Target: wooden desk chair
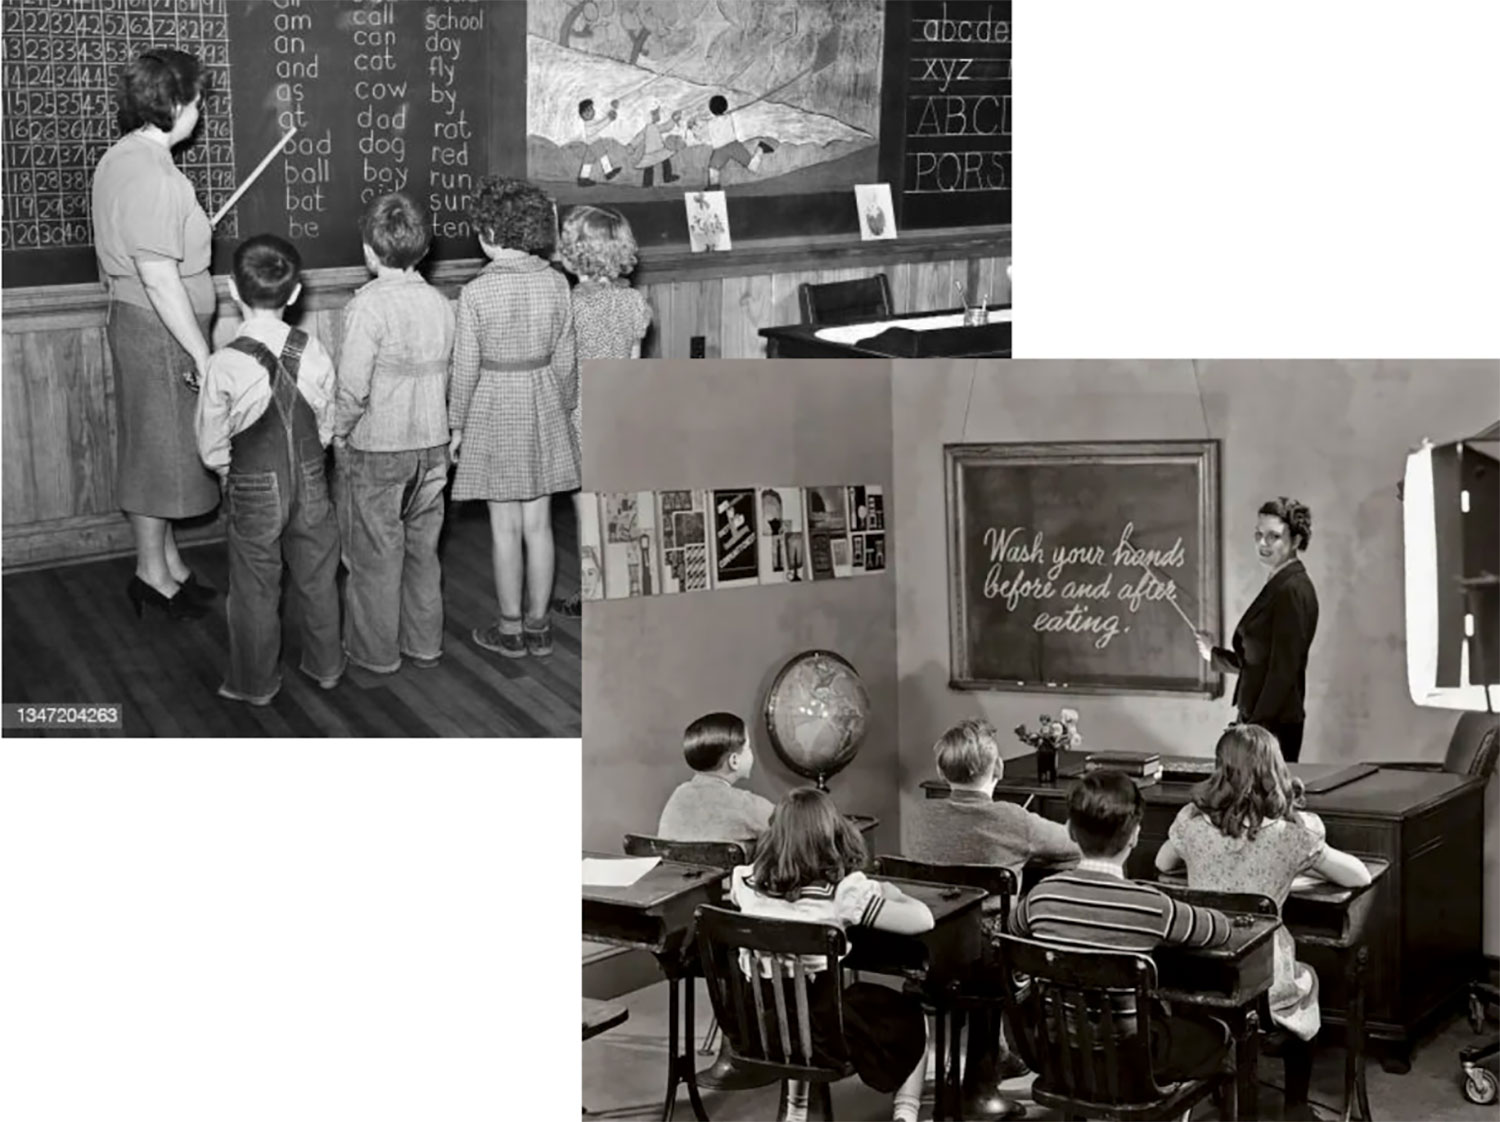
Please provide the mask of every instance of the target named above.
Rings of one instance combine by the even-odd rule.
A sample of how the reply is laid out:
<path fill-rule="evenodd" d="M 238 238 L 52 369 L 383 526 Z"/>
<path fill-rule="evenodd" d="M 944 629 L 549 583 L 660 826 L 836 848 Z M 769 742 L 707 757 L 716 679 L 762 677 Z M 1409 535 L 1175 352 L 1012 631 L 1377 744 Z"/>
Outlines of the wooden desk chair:
<path fill-rule="evenodd" d="M 629 1016 L 629 1010 L 623 1006 L 604 1002 L 584 997 L 582 1001 L 582 1040 L 585 1041 L 625 1022 Z M 591 1112 L 584 1106 L 581 1113 L 587 1115 Z"/>
<path fill-rule="evenodd" d="M 889 318 L 893 312 L 888 277 L 883 273 L 871 277 L 847 281 L 819 284 L 801 283 L 798 290 L 801 319 L 804 324 L 824 326 L 853 322 L 864 319 Z"/>
<path fill-rule="evenodd" d="M 1443 772 L 1477 777 L 1487 782 L 1496 769 L 1497 759 L 1500 759 L 1500 718 L 1493 714 L 1471 711 L 1462 714 L 1453 731 L 1444 760 L 1440 763 L 1424 762 L 1381 762 L 1376 765 L 1383 769 Z"/>
<path fill-rule="evenodd" d="M 735 1063 L 747 1071 L 780 1079 L 783 1118 L 789 1080 L 804 1080 L 815 1087 L 824 1119 L 833 1119 L 830 1084 L 855 1073 L 852 1063 L 814 1063 L 808 987 L 810 979 L 800 956 L 823 956 L 826 970 L 837 972 L 847 945 L 844 933 L 837 926 L 753 917 L 725 909 L 701 905 L 695 912 L 699 956 L 715 1016 L 722 1025 L 733 1027 L 725 1033 Z M 740 966 L 740 950 L 748 950 L 757 979 L 767 963 L 774 981 L 772 1010 L 767 1010 L 762 986 L 747 979 Z M 837 987 L 835 1000 L 839 1025 L 843 1023 L 842 987 Z M 786 991 L 788 981 L 793 988 L 789 1007 Z"/>
<path fill-rule="evenodd" d="M 1127 952 L 1073 951 L 1006 934 L 999 936 L 1008 983 L 1003 987 L 1008 1021 L 1024 1058 L 1039 1072 L 1031 1090 L 1034 1101 L 1071 1119 L 1186 1119 L 1195 1104 L 1215 1091 L 1222 1092 L 1222 1118 L 1237 1119 L 1238 1109 L 1232 1056 L 1227 1035 L 1225 1067 L 1212 1078 L 1188 1080 L 1162 1087 L 1157 1081 L 1152 1061 L 1150 1009 L 1157 989 L 1156 965 L 1148 955 Z M 1136 1016 L 1118 1014 L 1116 1002 L 1133 997 Z M 1017 985 L 1011 970 L 1025 979 Z"/>
<path fill-rule="evenodd" d="M 996 1047 L 1003 1011 L 1000 961 L 991 943 L 985 960 L 977 964 L 974 976 L 961 984 L 952 984 L 942 993 L 924 993 L 936 1021 L 935 1119 L 960 1116 L 959 1078 L 962 1029 L 966 1017 L 970 1024 L 966 1083 L 971 1090 L 969 1098 L 982 1098 L 982 1107 L 974 1111 L 987 1117 L 1009 1118 L 1024 1113 L 1024 1105 L 999 1095 Z M 875 875 L 979 888 L 1001 901 L 998 918 L 1001 931 L 1008 926 L 1010 906 L 1017 893 L 1017 878 L 1011 869 L 992 865 L 926 863 L 899 856 L 877 855 L 872 866 Z"/>
<path fill-rule="evenodd" d="M 622 841 L 625 855 L 633 857 L 659 857 L 663 859 L 724 869 L 728 873 L 737 866 L 750 863 L 754 844 L 747 842 L 685 842 L 627 833 Z M 719 1026 L 716 1018 L 710 1025 L 699 1048 L 700 1055 L 713 1055 L 716 1047 Z"/>

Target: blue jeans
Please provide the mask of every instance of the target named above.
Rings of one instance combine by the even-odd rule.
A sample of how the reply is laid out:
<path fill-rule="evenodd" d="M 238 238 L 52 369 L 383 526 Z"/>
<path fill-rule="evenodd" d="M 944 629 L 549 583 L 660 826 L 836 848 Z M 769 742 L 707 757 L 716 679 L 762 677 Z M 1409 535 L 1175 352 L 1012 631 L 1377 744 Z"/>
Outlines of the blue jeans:
<path fill-rule="evenodd" d="M 450 468 L 446 444 L 429 448 L 391 452 L 367 452 L 348 446 L 338 452 L 338 517 L 344 561 L 348 574 L 345 591 L 344 647 L 351 661 L 372 671 L 391 672 L 400 668 L 401 656 L 427 660 L 441 657 L 444 621 L 438 543 L 444 516 L 443 493 Z"/>
<path fill-rule="evenodd" d="M 321 682 L 336 681 L 345 666 L 340 644 L 337 588 L 338 540 L 322 459 L 301 462 L 292 472 L 229 472 L 225 489 L 228 502 L 229 590 L 227 605 L 231 657 L 224 688 L 241 699 L 258 700 L 272 697 L 280 686 L 279 663 L 281 639 L 280 605 L 283 558 L 290 573 L 290 605 L 300 618 L 302 639 L 301 670 Z"/>

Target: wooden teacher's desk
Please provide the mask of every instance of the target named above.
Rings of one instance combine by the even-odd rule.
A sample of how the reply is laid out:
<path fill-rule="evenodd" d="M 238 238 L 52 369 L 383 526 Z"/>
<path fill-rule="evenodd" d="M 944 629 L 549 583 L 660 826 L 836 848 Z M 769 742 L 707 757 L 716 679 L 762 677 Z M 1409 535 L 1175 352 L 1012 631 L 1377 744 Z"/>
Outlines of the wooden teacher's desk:
<path fill-rule="evenodd" d="M 1011 306 L 995 305 L 989 308 L 989 322 L 983 325 L 962 326 L 962 309 L 865 319 L 838 325 L 801 324 L 763 328 L 758 332 L 766 340 L 767 358 L 905 358 L 1011 357 Z"/>
<path fill-rule="evenodd" d="M 1373 890 L 1367 923 L 1368 961 L 1366 1013 L 1370 1039 L 1379 1043 L 1383 1065 L 1394 1072 L 1407 1070 L 1412 1045 L 1436 1018 L 1462 996 L 1478 969 L 1482 945 L 1483 782 L 1463 775 L 1390 769 L 1376 771 L 1327 792 L 1307 796 L 1307 808 L 1323 819 L 1330 844 L 1359 856 L 1388 862 L 1389 870 Z M 1154 857 L 1179 809 L 1190 800 L 1190 783 L 1160 782 L 1143 790 L 1147 809 L 1139 843 L 1127 863 L 1127 875 L 1141 880 L 1155 880 Z M 994 798 L 1023 803 L 1049 819 L 1065 821 L 1069 778 L 1048 786 L 1037 781 L 1034 755 L 1008 759 Z M 1304 958 L 1319 974 L 1324 1022 L 1343 1026 L 1349 1008 L 1345 972 L 1335 947 L 1309 944 Z M 1335 775 L 1343 765 L 1290 764 L 1291 772 L 1309 782 Z M 1060 753 L 1059 773 L 1082 766 L 1084 753 Z M 923 782 L 928 798 L 947 797 L 946 782 Z M 1293 925 L 1303 904 L 1289 905 L 1288 924 Z"/>

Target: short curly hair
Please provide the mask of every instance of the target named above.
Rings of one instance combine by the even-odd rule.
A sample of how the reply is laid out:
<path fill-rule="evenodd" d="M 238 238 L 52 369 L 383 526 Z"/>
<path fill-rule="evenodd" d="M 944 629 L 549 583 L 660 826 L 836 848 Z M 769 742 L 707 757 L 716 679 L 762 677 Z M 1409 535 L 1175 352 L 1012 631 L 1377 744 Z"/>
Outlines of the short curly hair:
<path fill-rule="evenodd" d="M 562 224 L 559 255 L 564 266 L 575 275 L 615 279 L 633 272 L 638 260 L 638 246 L 628 221 L 615 210 L 580 204 L 570 209 Z"/>
<path fill-rule="evenodd" d="M 1262 503 L 1257 514 L 1276 517 L 1285 523 L 1291 533 L 1293 546 L 1300 551 L 1308 549 L 1312 532 L 1310 507 L 1292 497 L 1280 496 Z"/>
<path fill-rule="evenodd" d="M 190 105 L 206 88 L 201 64 L 195 56 L 180 50 L 165 47 L 146 50 L 120 70 L 117 83 L 117 120 L 122 131 L 131 132 L 148 124 L 169 132 L 174 125 L 174 107 Z"/>
<path fill-rule="evenodd" d="M 556 241 L 554 204 L 550 196 L 526 180 L 487 174 L 482 180 L 471 201 L 469 213 L 478 234 L 489 245 L 520 250 L 538 256 L 551 256 Z"/>

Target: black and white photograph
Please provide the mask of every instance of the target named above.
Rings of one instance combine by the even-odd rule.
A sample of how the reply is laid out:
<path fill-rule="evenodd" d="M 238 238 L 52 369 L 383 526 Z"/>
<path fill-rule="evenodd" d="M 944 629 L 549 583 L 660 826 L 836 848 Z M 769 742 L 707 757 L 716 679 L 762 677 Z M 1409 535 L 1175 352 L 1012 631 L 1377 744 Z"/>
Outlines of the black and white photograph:
<path fill-rule="evenodd" d="M 837 532 L 860 579 L 726 589 L 711 596 L 604 604 L 584 618 L 583 995 L 602 1028 L 584 1047 L 583 1103 L 608 1118 L 893 1118 L 1095 1118 L 1121 1112 L 1192 1118 L 1480 1118 L 1492 1063 L 1475 1040 L 1494 1001 L 1483 958 L 1493 944 L 1494 848 L 1483 832 L 1500 729 L 1500 362 L 1488 361 L 948 362 L 612 363 L 589 368 L 587 409 L 622 419 L 591 443 L 585 483 L 632 485 L 662 474 L 714 489 L 726 464 L 804 485 L 815 576 L 822 541 Z M 1156 1010 L 1149 1020 L 1099 1016 L 1087 1039 L 1048 1040 L 1062 1002 L 1105 1010 L 1121 991 Z M 685 416 L 715 432 L 711 446 L 666 441 Z"/>

